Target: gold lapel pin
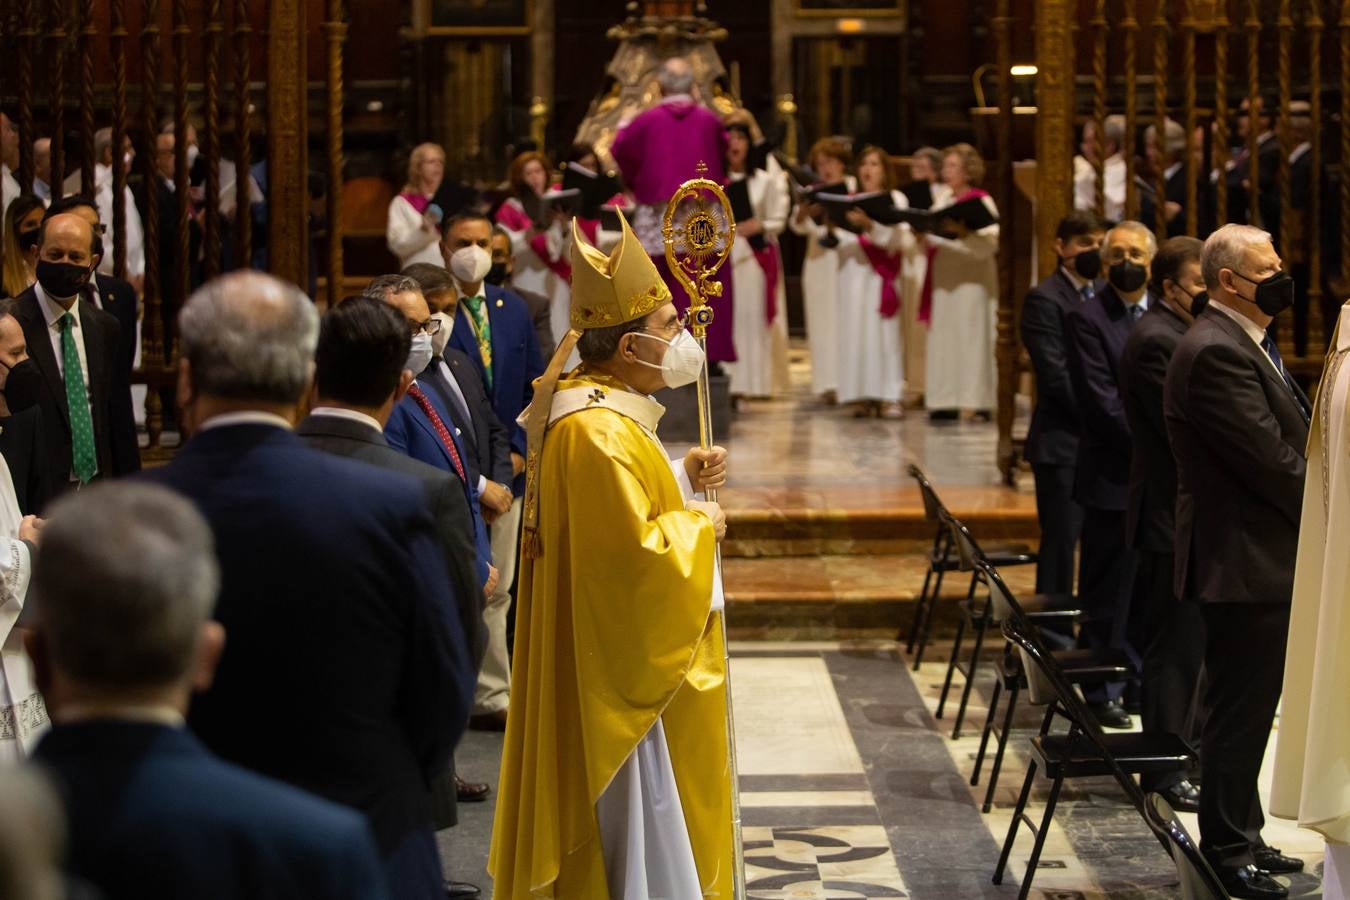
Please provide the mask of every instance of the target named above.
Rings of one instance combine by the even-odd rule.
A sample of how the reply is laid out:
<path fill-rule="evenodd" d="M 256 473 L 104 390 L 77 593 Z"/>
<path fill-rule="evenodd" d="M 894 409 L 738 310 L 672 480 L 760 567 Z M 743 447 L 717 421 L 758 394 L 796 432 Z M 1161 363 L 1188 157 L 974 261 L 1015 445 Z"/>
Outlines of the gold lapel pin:
<path fill-rule="evenodd" d="M 504 301 L 500 298 L 496 301 L 496 305 L 499 309 L 500 308 L 504 306 Z"/>

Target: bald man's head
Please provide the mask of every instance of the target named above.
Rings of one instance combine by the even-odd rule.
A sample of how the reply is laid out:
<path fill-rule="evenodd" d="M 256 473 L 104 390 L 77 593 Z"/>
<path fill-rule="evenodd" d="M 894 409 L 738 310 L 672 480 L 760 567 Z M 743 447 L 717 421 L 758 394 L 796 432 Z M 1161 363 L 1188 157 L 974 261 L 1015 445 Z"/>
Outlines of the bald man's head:
<path fill-rule="evenodd" d="M 44 219 L 39 228 L 38 243 L 37 278 L 45 293 L 68 308 L 75 302 L 81 288 L 88 280 L 94 264 L 94 232 L 89 220 L 75 213 L 61 213 Z"/>

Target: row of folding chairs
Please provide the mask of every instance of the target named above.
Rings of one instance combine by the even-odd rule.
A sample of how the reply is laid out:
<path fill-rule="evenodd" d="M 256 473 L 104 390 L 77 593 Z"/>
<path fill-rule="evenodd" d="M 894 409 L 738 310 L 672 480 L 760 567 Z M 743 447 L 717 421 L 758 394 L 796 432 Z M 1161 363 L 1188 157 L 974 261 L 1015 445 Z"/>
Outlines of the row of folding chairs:
<path fill-rule="evenodd" d="M 1183 739 L 1173 734 L 1104 733 L 1077 691 L 1084 687 L 1123 680 L 1133 674 L 1128 656 L 1117 650 L 1048 649 L 1042 629 L 1050 625 L 1064 631 L 1083 615 L 1075 598 L 1069 595 L 1014 596 L 999 572 L 1000 566 L 1028 564 L 1036 559 L 1027 547 L 1008 546 L 984 551 L 965 525 L 951 514 L 921 470 L 911 465 L 910 473 L 918 483 L 928 516 L 936 528 L 925 581 L 910 631 L 909 646 L 917 668 L 929 638 L 944 573 L 970 574 L 937 711 L 941 719 L 956 672 L 965 679 L 952 737 L 958 737 L 989 630 L 1005 639 L 1002 653 L 994 657 L 995 680 L 971 783 L 977 786 L 992 738 L 994 753 L 982 810 L 990 811 L 1019 697 L 1046 710 L 1038 732 L 1030 738 L 1028 768 L 992 881 L 1001 884 L 1019 829 L 1025 823 L 1034 839 L 1018 899 L 1029 893 L 1064 782 L 1076 778 L 1113 776 L 1175 862 L 1184 900 L 1217 900 L 1228 896 L 1167 802 L 1158 795 L 1143 795 L 1135 776 L 1191 769 L 1197 757 Z M 1039 824 L 1028 814 L 1027 807 L 1038 770 L 1052 783 Z M 967 632 L 973 641 L 968 658 L 960 653 Z M 1056 720 L 1062 720 L 1067 730 L 1051 732 Z"/>

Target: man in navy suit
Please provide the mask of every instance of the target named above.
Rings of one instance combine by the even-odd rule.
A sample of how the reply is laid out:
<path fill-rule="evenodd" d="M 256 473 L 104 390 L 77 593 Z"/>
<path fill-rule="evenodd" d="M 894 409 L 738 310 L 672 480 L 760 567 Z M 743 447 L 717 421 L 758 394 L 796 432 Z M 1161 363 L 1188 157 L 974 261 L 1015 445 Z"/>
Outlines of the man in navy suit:
<path fill-rule="evenodd" d="M 1088 615 L 1079 638 L 1087 646 L 1129 649 L 1126 638 L 1136 558 L 1127 541 L 1125 527 L 1131 456 L 1131 436 L 1120 389 L 1120 366 L 1125 343 L 1133 327 L 1150 303 L 1146 284 L 1157 243 L 1152 231 L 1139 222 L 1126 220 L 1107 233 L 1102 254 L 1108 282 L 1091 300 L 1069 313 L 1066 320 L 1069 337 L 1068 364 L 1080 413 L 1080 437 L 1074 497 L 1084 510 L 1079 572 L 1079 592 Z M 1130 727 L 1130 718 L 1118 701 L 1121 684 L 1087 697 L 1104 727 Z"/>
<path fill-rule="evenodd" d="M 1138 554 L 1138 568 L 1132 602 L 1134 606 L 1132 643 L 1143 655 L 1141 674 L 1141 713 L 1143 733 L 1174 733 L 1198 745 L 1199 720 L 1196 702 L 1203 663 L 1204 623 L 1194 598 L 1177 596 L 1173 585 L 1177 473 L 1164 418 L 1164 385 L 1171 356 L 1205 302 L 1200 263 L 1202 241 L 1182 235 L 1166 241 L 1152 261 L 1150 292 L 1155 302 L 1132 331 L 1125 345 L 1121 363 L 1121 393 L 1133 441 L 1126 527 L 1130 545 Z M 1163 793 L 1174 809 L 1198 813 L 1199 789 L 1180 773 L 1142 775 L 1142 788 Z"/>
<path fill-rule="evenodd" d="M 1036 374 L 1036 401 L 1023 452 L 1034 473 L 1038 519 L 1041 531 L 1036 583 L 1037 593 L 1072 593 L 1074 556 L 1084 514 L 1072 496 L 1077 459 L 1079 419 L 1073 385 L 1067 366 L 1066 315 L 1094 296 L 1100 265 L 1100 246 L 1107 227 L 1096 214 L 1088 211 L 1075 211 L 1059 221 L 1055 245 L 1061 266 L 1026 295 L 1021 314 L 1021 336 Z"/>
<path fill-rule="evenodd" d="M 193 294 L 178 317 L 182 351 L 176 391 L 183 421 L 193 435 L 171 463 L 145 475 L 193 499 L 213 528 L 224 581 L 214 615 L 231 635 L 215 683 L 194 702 L 189 724 L 205 743 L 227 759 L 362 811 L 368 815 L 396 898 L 441 898 L 445 889 L 431 825 L 430 783 L 444 771 L 467 719 L 472 667 L 423 486 L 417 479 L 313 450 L 290 431 L 299 403 L 310 387 L 319 322 L 312 302 L 296 288 L 259 272 L 235 272 L 214 280 Z"/>
<path fill-rule="evenodd" d="M 361 814 L 220 760 L 183 726 L 191 692 L 208 688 L 225 644 L 225 629 L 210 618 L 220 580 L 210 526 L 188 501 L 159 486 L 121 483 L 95 486 L 57 502 L 42 536 L 42 551 L 33 579 L 37 627 L 26 637 L 39 683 L 55 725 L 36 748 L 34 759 L 53 776 L 64 806 L 69 829 L 66 865 L 71 874 L 96 887 L 107 900 L 236 900 L 301 897 L 364 900 L 391 896 L 367 822 Z"/>
<path fill-rule="evenodd" d="M 484 281 L 491 268 L 492 223 L 483 215 L 463 213 L 445 220 L 441 247 L 446 266 L 456 281 L 459 299 L 448 346 L 464 352 L 477 366 L 499 419 L 510 435 L 513 478 L 511 506 L 492 522 L 491 556 L 501 575 L 496 589 L 489 597 L 484 617 L 490 640 L 480 672 L 472 725 L 485 728 L 503 728 L 509 703 L 510 673 L 507 640 L 507 624 L 518 549 L 523 494 L 526 436 L 517 419 L 531 401 L 534 379 L 543 373 L 544 364 L 527 303 L 513 293 Z"/>
<path fill-rule="evenodd" d="M 381 288 L 374 293 L 383 295 L 383 301 L 404 317 L 413 336 L 407 367 L 416 374 L 405 395 L 393 408 L 385 425 L 385 437 L 391 447 L 408 456 L 450 473 L 460 486 L 470 511 L 477 559 L 478 581 L 487 595 L 497 586 L 498 570 L 491 563 L 491 550 L 480 508 L 480 491 L 456 423 L 436 393 L 419 381 L 433 354 L 432 340 L 441 323 L 433 318 L 416 282 L 410 278 L 402 278 L 389 289 Z"/>

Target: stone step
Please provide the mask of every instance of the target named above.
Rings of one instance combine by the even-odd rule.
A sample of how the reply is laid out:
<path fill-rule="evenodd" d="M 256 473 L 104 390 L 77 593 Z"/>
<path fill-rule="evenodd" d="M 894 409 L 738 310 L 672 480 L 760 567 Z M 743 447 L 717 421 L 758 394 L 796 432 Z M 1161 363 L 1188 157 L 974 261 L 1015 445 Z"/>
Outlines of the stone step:
<path fill-rule="evenodd" d="M 725 491 L 718 497 L 728 514 L 728 533 L 722 549 L 726 558 L 918 554 L 932 544 L 934 526 L 927 519 L 918 489 L 908 483 L 893 487 L 841 485 L 824 489 L 747 488 Z M 938 488 L 943 501 L 981 542 L 1024 541 L 1033 544 L 1040 538 L 1033 495 L 1001 487 L 953 486 Z"/>
<path fill-rule="evenodd" d="M 827 555 L 811 557 L 725 557 L 723 566 L 729 629 L 733 639 L 824 640 L 863 638 L 893 638 L 899 630 L 907 633 L 927 565 L 924 552 L 877 555 Z M 958 601 L 965 596 L 970 576 L 951 572 L 945 579 L 933 631 L 934 637 L 949 636 L 958 618 Z M 1034 587 L 1034 566 L 1007 567 L 1002 573 L 1014 594 L 1031 592 Z"/>

